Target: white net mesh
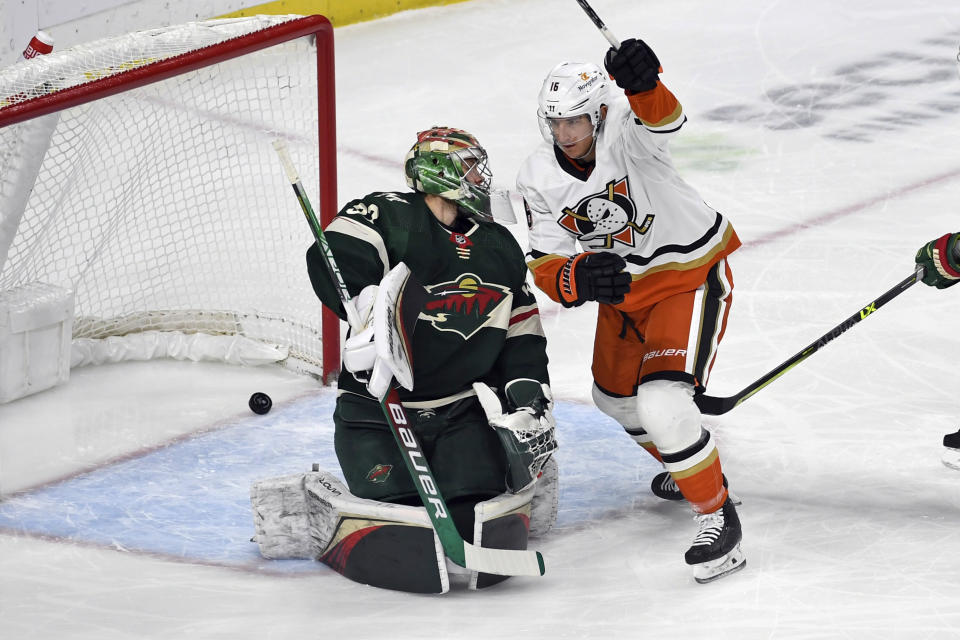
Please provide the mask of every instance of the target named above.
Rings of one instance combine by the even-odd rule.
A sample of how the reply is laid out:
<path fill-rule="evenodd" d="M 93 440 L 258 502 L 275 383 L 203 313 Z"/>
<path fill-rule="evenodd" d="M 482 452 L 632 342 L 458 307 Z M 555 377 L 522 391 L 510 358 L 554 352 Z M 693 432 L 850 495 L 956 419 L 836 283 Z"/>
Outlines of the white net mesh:
<path fill-rule="evenodd" d="M 312 37 L 299 39 L 0 130 L 0 292 L 35 281 L 56 284 L 76 291 L 74 338 L 100 338 L 150 330 L 236 334 L 288 348 L 298 367 L 320 372 L 320 307 L 306 276 L 304 253 L 312 238 L 270 142 L 277 137 L 286 138 L 308 193 L 315 199 L 318 179 L 318 118 L 334 114 L 318 114 L 316 54 Z M 109 39 L 20 63 L 0 73 L 0 104 L 90 81 L 109 73 L 145 65 L 290 20 L 299 16 L 274 16 L 203 22 Z M 23 168 L 37 157 L 37 137 L 50 140 L 37 173 Z M 36 134 L 50 118 L 55 126 L 51 134 Z"/>

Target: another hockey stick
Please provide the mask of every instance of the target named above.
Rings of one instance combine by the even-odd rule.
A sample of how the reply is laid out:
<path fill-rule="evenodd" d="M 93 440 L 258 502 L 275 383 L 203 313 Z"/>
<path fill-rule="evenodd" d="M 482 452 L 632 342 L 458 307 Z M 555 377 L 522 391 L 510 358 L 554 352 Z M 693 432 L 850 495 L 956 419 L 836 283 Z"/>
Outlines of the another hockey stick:
<path fill-rule="evenodd" d="M 426 459 L 419 441 L 411 427 L 395 386 L 390 383 L 388 393 L 379 401 L 406 464 L 446 555 L 455 563 L 470 570 L 499 575 L 543 575 L 545 570 L 542 555 L 536 551 L 496 549 L 481 547 L 466 542 L 458 532 Z M 321 251 L 325 265 L 337 286 L 339 297 L 346 311 L 351 328 L 358 332 L 362 325 L 330 248 L 293 164 L 285 143 L 278 139 L 273 143 Z M 393 268 L 386 278 L 403 279 L 396 288 L 400 297 L 410 278 L 410 271 L 402 263 Z M 396 317 L 395 309 L 388 321 L 390 325 L 403 327 L 404 319 Z M 379 335 L 382 329 L 378 326 L 374 331 Z M 392 348 L 399 349 L 400 344 L 392 344 Z"/>
<path fill-rule="evenodd" d="M 695 397 L 695 401 L 702 413 L 710 415 L 720 415 L 728 412 L 798 365 L 821 348 L 844 333 L 855 325 L 875 312 L 885 304 L 903 292 L 923 277 L 923 268 L 919 266 L 914 273 L 893 287 L 796 354 L 739 392 L 729 397 L 717 397 L 701 395 Z"/>
<path fill-rule="evenodd" d="M 608 41 L 614 49 L 619 50 L 620 46 L 620 41 L 613 35 L 586 0 L 577 0 L 578 3 L 601 33 Z"/>

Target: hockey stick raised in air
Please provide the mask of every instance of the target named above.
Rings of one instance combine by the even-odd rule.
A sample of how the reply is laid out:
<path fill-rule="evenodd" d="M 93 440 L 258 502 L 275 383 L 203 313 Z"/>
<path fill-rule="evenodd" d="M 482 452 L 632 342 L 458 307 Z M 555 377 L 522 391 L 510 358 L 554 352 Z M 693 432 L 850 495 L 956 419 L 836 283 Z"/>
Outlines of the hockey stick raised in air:
<path fill-rule="evenodd" d="M 470 570 L 499 575 L 543 575 L 545 570 L 542 555 L 537 551 L 495 549 L 476 546 L 465 541 L 457 530 L 421 447 L 420 443 L 409 423 L 395 386 L 390 383 L 388 393 L 379 401 L 406 464 L 446 555 L 453 562 Z M 321 251 L 324 262 L 338 290 L 339 297 L 346 311 L 350 328 L 357 332 L 361 327 L 361 322 L 331 250 L 290 157 L 286 144 L 281 140 L 276 140 L 273 144 Z M 409 270 L 404 273 L 395 269 L 390 272 L 406 280 Z"/>
<path fill-rule="evenodd" d="M 847 331 L 859 322 L 871 315 L 888 302 L 903 292 L 923 277 L 923 268 L 919 266 L 914 273 L 864 307 L 796 354 L 739 392 L 729 397 L 716 397 L 704 395 L 695 396 L 695 400 L 702 413 L 710 415 L 718 415 L 726 413 L 746 400 L 799 364 L 818 350 Z"/>
<path fill-rule="evenodd" d="M 601 33 L 608 41 L 614 49 L 619 50 L 620 46 L 620 41 L 613 35 L 586 0 L 577 0 L 578 3 Z"/>

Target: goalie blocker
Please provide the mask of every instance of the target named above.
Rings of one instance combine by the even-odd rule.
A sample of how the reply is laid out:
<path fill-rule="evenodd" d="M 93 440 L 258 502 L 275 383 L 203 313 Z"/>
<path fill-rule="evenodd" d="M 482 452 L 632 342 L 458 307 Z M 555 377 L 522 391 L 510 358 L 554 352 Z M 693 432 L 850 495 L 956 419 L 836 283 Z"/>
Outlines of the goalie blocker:
<path fill-rule="evenodd" d="M 469 571 L 447 561 L 425 508 L 357 498 L 334 475 L 315 467 L 313 472 L 261 480 L 251 486 L 256 542 L 262 555 L 269 559 L 316 559 L 353 581 L 377 587 L 416 593 L 446 593 L 450 588 L 452 574 L 462 576 L 470 589 L 480 589 L 506 580 L 504 576 Z M 557 516 L 558 476 L 556 461 L 551 459 L 544 467 L 539 480 L 526 490 L 514 494 L 506 493 L 475 505 L 474 544 L 485 548 L 526 549 L 528 538 L 546 534 L 552 528 Z"/>

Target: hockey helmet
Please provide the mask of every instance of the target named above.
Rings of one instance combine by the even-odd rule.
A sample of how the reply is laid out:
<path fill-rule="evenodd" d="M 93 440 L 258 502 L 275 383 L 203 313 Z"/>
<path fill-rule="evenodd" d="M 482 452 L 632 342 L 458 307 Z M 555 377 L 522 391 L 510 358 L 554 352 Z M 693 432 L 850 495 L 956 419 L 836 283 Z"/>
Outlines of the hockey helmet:
<path fill-rule="evenodd" d="M 437 195 L 454 202 L 469 215 L 488 220 L 492 219 L 490 212 L 490 187 L 492 175 L 488 167 L 487 153 L 474 136 L 463 130 L 446 127 L 435 126 L 417 134 L 417 140 L 406 155 L 404 166 L 407 185 L 418 192 Z"/>
<path fill-rule="evenodd" d="M 592 135 L 596 137 L 601 127 L 603 118 L 601 107 L 607 103 L 609 82 L 608 77 L 598 65 L 591 63 L 564 62 L 559 64 L 550 71 L 544 81 L 538 97 L 538 118 L 541 132 L 547 143 L 554 144 L 555 140 L 549 120 L 554 119 L 564 119 L 584 115 L 589 116 L 592 127 Z"/>

